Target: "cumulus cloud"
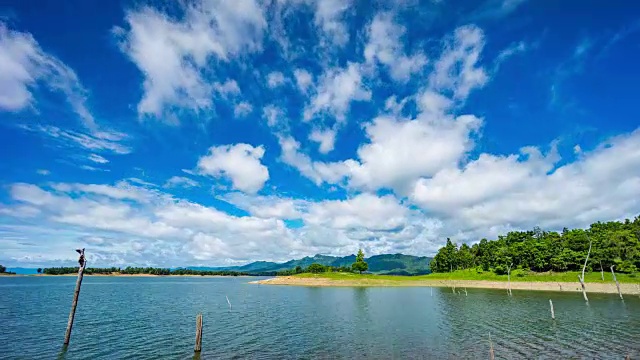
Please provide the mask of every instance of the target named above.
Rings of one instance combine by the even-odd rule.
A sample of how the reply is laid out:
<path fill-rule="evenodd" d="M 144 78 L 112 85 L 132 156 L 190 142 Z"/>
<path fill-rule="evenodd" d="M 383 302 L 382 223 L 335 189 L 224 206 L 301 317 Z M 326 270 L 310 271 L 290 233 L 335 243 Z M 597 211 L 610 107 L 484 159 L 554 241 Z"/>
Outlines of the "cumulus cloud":
<path fill-rule="evenodd" d="M 418 181 L 411 199 L 425 209 L 447 215 L 459 229 L 471 231 L 475 234 L 486 233 L 488 229 L 524 229 L 540 226 L 557 230 L 561 227 L 581 227 L 602 219 L 618 219 L 633 217 L 637 211 L 640 191 L 640 131 L 637 130 L 630 134 L 617 136 L 607 140 L 590 152 L 584 152 L 578 160 L 558 167 L 557 163 L 560 159 L 553 148 L 544 156 L 538 148 L 524 147 L 519 155 L 499 156 L 484 154 L 464 167 L 443 170 L 431 179 Z"/>
<path fill-rule="evenodd" d="M 247 116 L 249 114 L 253 111 L 253 106 L 248 102 L 240 102 L 234 106 L 234 115 L 236 118 L 241 117 Z"/>
<path fill-rule="evenodd" d="M 449 92 L 457 99 L 465 99 L 474 88 L 483 87 L 488 80 L 488 76 L 482 67 L 478 67 L 481 52 L 484 46 L 484 35 L 481 29 L 472 25 L 458 27 L 452 36 L 445 43 L 444 50 L 441 56 L 435 64 L 435 69 L 432 73 L 429 79 L 431 87 L 439 91 L 444 91 Z"/>
<path fill-rule="evenodd" d="M 269 73 L 267 77 L 267 84 L 269 88 L 273 89 L 278 87 L 284 84 L 286 80 L 284 76 L 281 72 L 277 71 L 276 71 Z"/>
<path fill-rule="evenodd" d="M 303 93 L 305 93 L 309 87 L 313 84 L 313 78 L 311 74 L 307 71 L 303 69 L 295 69 L 294 71 L 294 75 L 298 89 Z"/>
<path fill-rule="evenodd" d="M 261 189 L 269 178 L 269 173 L 267 167 L 261 164 L 261 160 L 265 151 L 263 146 L 254 147 L 251 145 L 242 143 L 233 145 L 214 146 L 210 148 L 208 154 L 199 159 L 197 167 L 201 173 L 215 177 L 225 177 L 231 180 L 233 188 L 250 193 L 255 193 Z"/>
<path fill-rule="evenodd" d="M 326 113 L 335 117 L 338 122 L 344 122 L 351 103 L 353 101 L 367 101 L 371 99 L 371 92 L 364 86 L 361 71 L 360 65 L 354 63 L 350 63 L 344 68 L 333 68 L 324 73 L 320 79 L 316 92 L 304 112 L 304 119 L 309 120 L 315 115 L 322 112 Z"/>
<path fill-rule="evenodd" d="M 377 62 L 388 67 L 390 75 L 394 80 L 407 82 L 412 74 L 420 72 L 427 62 L 426 56 L 419 52 L 410 56 L 405 55 L 403 47 L 402 37 L 406 31 L 404 27 L 396 24 L 391 13 L 382 13 L 375 16 L 368 28 L 368 42 L 365 47 L 364 54 L 366 62 L 371 64 Z"/>
<path fill-rule="evenodd" d="M 184 16 L 180 18 L 174 18 L 154 8 L 148 7 L 127 11 L 125 19 L 126 27 L 114 27 L 114 35 L 119 39 L 122 50 L 140 70 L 144 77 L 143 89 L 144 93 L 138 107 L 139 115 L 161 117 L 166 110 L 178 107 L 191 110 L 196 112 L 211 108 L 213 89 L 205 74 L 210 60 L 215 59 L 222 62 L 228 62 L 234 57 L 245 52 L 251 52 L 261 48 L 262 36 L 267 24 L 262 9 L 255 0 L 244 0 L 231 3 L 226 1 L 198 1 L 183 6 Z"/>
<path fill-rule="evenodd" d="M 324 130 L 320 130 L 316 129 L 311 132 L 309 136 L 309 140 L 319 143 L 319 153 L 325 154 L 333 150 L 334 148 L 336 133 L 333 129 Z"/>

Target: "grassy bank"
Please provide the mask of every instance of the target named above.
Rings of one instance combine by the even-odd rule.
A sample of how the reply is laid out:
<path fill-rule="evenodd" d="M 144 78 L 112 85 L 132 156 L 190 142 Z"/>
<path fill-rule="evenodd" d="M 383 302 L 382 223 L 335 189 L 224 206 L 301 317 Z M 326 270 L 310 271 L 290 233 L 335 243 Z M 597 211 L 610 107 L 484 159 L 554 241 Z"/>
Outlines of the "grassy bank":
<path fill-rule="evenodd" d="M 428 275 L 412 276 L 378 275 L 366 274 L 342 273 L 298 274 L 293 277 L 306 278 L 324 278 L 334 280 L 364 281 L 369 280 L 395 282 L 408 282 L 436 280 L 445 281 L 456 280 L 491 281 L 508 281 L 508 275 L 497 275 L 492 272 L 485 272 L 479 273 L 474 270 L 460 270 L 448 273 L 433 273 Z M 578 281 L 579 272 L 566 272 L 556 273 L 552 272 L 540 273 L 522 272 L 524 271 L 514 270 L 511 275 L 511 282 L 562 282 L 573 283 Z M 612 273 L 604 272 L 604 282 L 599 272 L 593 272 L 589 273 L 585 273 L 585 282 L 590 283 L 613 283 Z M 620 283 L 640 283 L 640 274 L 615 274 Z"/>
<path fill-rule="evenodd" d="M 496 289 L 506 290 L 508 287 L 507 276 L 497 275 L 493 273 L 479 273 L 475 271 L 459 271 L 451 273 L 444 273 L 416 276 L 402 276 L 342 273 L 301 274 L 290 276 L 282 276 L 251 282 L 256 284 L 316 287 L 445 287 L 454 289 L 471 288 Z M 566 273 L 527 274 L 523 273 L 519 276 L 512 276 L 511 288 L 515 290 L 581 292 L 580 285 L 577 278 L 578 272 L 568 272 Z M 602 281 L 599 272 L 585 275 L 587 293 L 600 293 L 617 294 L 617 289 L 610 274 Z M 632 275 L 620 274 L 619 281 L 621 280 L 620 289 L 623 294 L 640 295 L 640 282 L 638 278 Z"/>

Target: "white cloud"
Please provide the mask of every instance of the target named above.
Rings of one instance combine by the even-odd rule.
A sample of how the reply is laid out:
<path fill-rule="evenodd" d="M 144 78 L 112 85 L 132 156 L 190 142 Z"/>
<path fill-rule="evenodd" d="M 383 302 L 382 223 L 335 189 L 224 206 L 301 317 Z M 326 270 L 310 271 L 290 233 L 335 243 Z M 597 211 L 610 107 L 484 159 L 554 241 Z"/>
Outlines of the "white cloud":
<path fill-rule="evenodd" d="M 333 129 L 320 130 L 316 129 L 311 132 L 309 136 L 309 140 L 319 143 L 319 153 L 326 154 L 334 149 L 335 139 L 336 133 Z"/>
<path fill-rule="evenodd" d="M 234 80 L 228 80 L 223 83 L 216 82 L 218 83 L 213 84 L 213 89 L 218 93 L 224 97 L 228 97 L 230 95 L 237 95 L 241 93 L 241 91 L 236 81 Z"/>
<path fill-rule="evenodd" d="M 404 55 L 402 37 L 406 31 L 404 27 L 394 23 L 392 13 L 382 13 L 376 15 L 367 29 L 368 41 L 364 51 L 364 56 L 367 63 L 371 64 L 378 62 L 388 67 L 390 72 L 390 76 L 395 80 L 404 82 L 408 81 L 412 74 L 420 72 L 427 62 L 426 56 L 419 52 L 411 56 Z"/>
<path fill-rule="evenodd" d="M 249 114 L 253 111 L 253 106 L 248 102 L 244 101 L 239 103 L 234 106 L 234 115 L 236 118 L 241 117 L 247 116 Z"/>
<path fill-rule="evenodd" d="M 95 122 L 93 116 L 87 108 L 86 103 L 87 92 L 79 81 L 75 72 L 58 59 L 42 50 L 36 40 L 28 33 L 24 33 L 8 29 L 4 23 L 0 20 L 0 84 L 0 108 L 9 111 L 18 111 L 28 107 L 37 108 L 32 92 L 36 90 L 39 84 L 43 84 L 51 90 L 62 93 L 73 110 L 82 120 L 85 126 L 91 129 L 95 129 Z"/>
<path fill-rule="evenodd" d="M 298 88 L 302 93 L 306 93 L 307 89 L 313 84 L 313 78 L 311 74 L 307 71 L 303 69 L 295 69 L 294 71 L 294 75 L 296 80 L 296 84 Z"/>
<path fill-rule="evenodd" d="M 472 25 L 460 27 L 456 29 L 453 36 L 447 40 L 442 54 L 435 64 L 435 68 L 429 79 L 431 88 L 441 91 L 451 92 L 454 98 L 464 100 L 474 88 L 482 87 L 488 81 L 488 77 L 482 67 L 478 67 L 481 52 L 484 46 L 484 35 L 481 29 Z"/>
<path fill-rule="evenodd" d="M 44 169 L 38 169 L 36 172 L 40 175 L 45 176 L 49 175 L 52 173 L 48 170 Z"/>
<path fill-rule="evenodd" d="M 233 145 L 214 146 L 210 148 L 208 154 L 200 158 L 197 165 L 200 172 L 215 177 L 223 176 L 230 179 L 235 189 L 250 193 L 255 193 L 261 189 L 269 178 L 269 173 L 267 168 L 260 161 L 264 154 L 265 149 L 261 146 L 255 147 L 251 145 L 242 143 Z"/>
<path fill-rule="evenodd" d="M 284 116 L 283 110 L 273 105 L 266 105 L 263 109 L 262 117 L 267 120 L 267 125 L 272 128 L 277 127 L 281 127 L 286 126 L 287 122 Z"/>
<path fill-rule="evenodd" d="M 281 72 L 277 71 L 272 71 L 274 72 L 269 73 L 267 77 L 267 84 L 269 88 L 274 89 L 284 84 L 286 80 L 284 76 Z"/>
<path fill-rule="evenodd" d="M 275 196 L 249 196 L 240 192 L 231 192 L 221 197 L 221 199 L 230 203 L 254 216 L 261 218 L 290 219 L 296 219 L 301 218 L 303 213 L 308 205 L 307 201 L 283 198 Z"/>
<path fill-rule="evenodd" d="M 165 188 L 184 187 L 184 188 L 195 187 L 199 186 L 199 183 L 192 179 L 186 177 L 178 176 L 174 176 L 167 180 L 167 181 L 164 186 Z"/>
<path fill-rule="evenodd" d="M 327 39 L 321 39 L 325 46 L 335 45 L 340 47 L 346 45 L 349 41 L 349 33 L 346 22 L 344 20 L 347 11 L 351 5 L 351 0 L 306 0 L 313 5 L 315 12 L 314 23 L 320 28 Z"/>
<path fill-rule="evenodd" d="M 21 128 L 28 131 L 35 132 L 59 142 L 63 146 L 80 147 L 92 151 L 102 151 L 117 154 L 128 154 L 132 152 L 131 148 L 122 143 L 127 140 L 127 135 L 118 132 L 110 131 L 96 131 L 90 134 L 69 130 L 64 130 L 58 127 L 49 125 L 23 125 Z"/>
<path fill-rule="evenodd" d="M 321 112 L 325 112 L 335 117 L 338 122 L 345 122 L 345 116 L 348 111 L 352 101 L 367 101 L 371 99 L 371 92 L 363 85 L 360 65 L 353 63 L 349 63 L 346 68 L 333 68 L 326 71 L 321 77 L 317 90 L 310 103 L 305 109 L 304 114 L 304 119 L 309 120 L 315 115 Z"/>
<path fill-rule="evenodd" d="M 494 73 L 498 71 L 501 64 L 510 58 L 515 55 L 520 54 L 528 50 L 528 46 L 524 41 L 520 41 L 512 44 L 510 46 L 500 52 L 494 62 L 494 67 L 493 71 Z"/>
<path fill-rule="evenodd" d="M 144 75 L 144 95 L 138 106 L 139 116 L 151 115 L 159 117 L 168 109 L 178 107 L 198 111 L 210 108 L 212 104 L 211 97 L 212 89 L 206 74 L 210 59 L 226 62 L 241 53 L 255 51 L 261 48 L 262 37 L 266 24 L 263 11 L 255 0 L 242 0 L 233 2 L 221 1 L 198 1 L 184 6 L 184 16 L 178 20 L 150 7 L 127 11 L 125 19 L 128 28 L 114 28 L 114 34 L 119 38 L 121 48 L 138 67 Z"/>
<path fill-rule="evenodd" d="M 507 16 L 513 12 L 528 0 L 486 0 L 472 15 L 470 20 L 499 19 Z"/>
<path fill-rule="evenodd" d="M 401 205 L 394 196 L 390 195 L 380 197 L 370 194 L 364 193 L 347 200 L 324 201 L 319 203 L 310 204 L 308 212 L 304 216 L 304 221 L 309 224 L 323 226 L 328 226 L 335 229 L 341 229 L 348 230 L 360 228 L 364 228 L 374 231 L 378 230 L 383 231 L 393 230 L 405 226 L 407 222 L 408 209 Z"/>
<path fill-rule="evenodd" d="M 495 229 L 494 237 L 498 232 L 513 229 L 529 229 L 536 225 L 547 229 L 558 230 L 564 227 L 582 227 L 599 220 L 630 218 L 637 214 L 640 195 L 640 129 L 632 133 L 614 137 L 600 144 L 595 150 L 583 153 L 579 160 L 553 169 L 559 158 L 553 149 L 544 157 L 537 148 L 523 148 L 521 157 L 514 155 L 503 157 L 484 154 L 461 169 L 447 169 L 436 175 L 433 179 L 420 181 L 416 186 L 412 199 L 426 209 L 446 215 L 456 227 L 475 236 L 486 236 L 491 229 Z"/>
<path fill-rule="evenodd" d="M 451 166 L 455 166 L 465 153 L 471 149 L 473 145 L 471 135 L 478 130 L 481 125 L 481 120 L 471 115 L 464 115 L 456 118 L 448 117 L 431 119 L 421 118 L 409 121 L 390 117 L 379 117 L 371 124 L 366 127 L 367 137 L 372 141 L 368 144 L 362 145 L 358 150 L 359 163 L 354 162 L 349 165 L 351 174 L 350 184 L 356 187 L 374 190 L 378 188 L 392 188 L 403 194 L 411 184 L 420 177 L 435 175 L 439 170 Z"/>
<path fill-rule="evenodd" d="M 109 162 L 109 160 L 99 155 L 95 154 L 90 154 L 88 157 L 89 160 L 100 164 L 105 164 Z"/>
<path fill-rule="evenodd" d="M 582 153 L 582 150 L 580 145 L 578 144 L 576 144 L 573 149 L 575 154 L 579 154 Z"/>

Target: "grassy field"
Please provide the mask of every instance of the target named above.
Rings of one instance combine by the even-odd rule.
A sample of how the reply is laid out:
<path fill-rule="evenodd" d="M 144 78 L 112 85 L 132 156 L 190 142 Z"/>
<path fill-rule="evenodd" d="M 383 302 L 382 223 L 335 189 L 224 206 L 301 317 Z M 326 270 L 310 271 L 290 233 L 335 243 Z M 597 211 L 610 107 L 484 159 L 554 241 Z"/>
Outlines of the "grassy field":
<path fill-rule="evenodd" d="M 340 273 L 301 274 L 295 275 L 295 277 L 306 278 L 324 278 L 334 280 L 385 280 L 391 282 L 405 282 L 427 280 L 476 280 L 499 281 L 507 281 L 507 275 L 497 275 L 492 272 L 483 272 L 479 273 L 475 270 L 460 270 L 450 273 L 435 273 L 427 275 L 415 276 L 378 275 L 368 274 Z M 578 282 L 578 272 L 565 272 L 557 273 L 553 272 L 539 273 L 524 272 L 519 270 L 514 270 L 511 275 L 511 282 Z M 611 272 L 604 272 L 604 281 L 602 281 L 600 272 L 593 272 L 589 273 L 585 273 L 585 282 L 590 283 L 611 283 L 613 280 Z M 640 283 L 640 274 L 615 274 L 620 283 Z"/>

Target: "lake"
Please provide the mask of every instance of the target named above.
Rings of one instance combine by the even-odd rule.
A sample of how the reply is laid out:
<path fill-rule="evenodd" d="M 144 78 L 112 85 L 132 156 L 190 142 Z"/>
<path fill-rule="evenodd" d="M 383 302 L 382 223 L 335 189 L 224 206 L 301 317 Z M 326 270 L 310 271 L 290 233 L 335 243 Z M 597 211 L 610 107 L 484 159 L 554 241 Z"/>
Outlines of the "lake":
<path fill-rule="evenodd" d="M 193 359 L 196 313 L 202 312 L 204 319 L 202 359 L 350 359 L 359 358 L 382 359 L 489 359 L 489 334 L 497 359 L 537 358 L 542 359 L 578 358 L 621 359 L 629 353 L 633 359 L 640 357 L 640 298 L 629 296 L 623 302 L 613 295 L 589 294 L 590 304 L 585 304 L 580 293 L 514 291 L 511 298 L 504 291 L 469 289 L 467 294 L 454 294 L 447 288 L 314 288 L 247 284 L 255 278 L 143 277 L 84 277 L 70 346 L 65 353 L 61 350 L 76 277 L 0 277 L 0 359 Z M 554 302 L 556 321 L 550 319 L 549 298 Z"/>

